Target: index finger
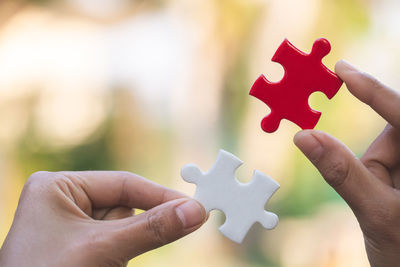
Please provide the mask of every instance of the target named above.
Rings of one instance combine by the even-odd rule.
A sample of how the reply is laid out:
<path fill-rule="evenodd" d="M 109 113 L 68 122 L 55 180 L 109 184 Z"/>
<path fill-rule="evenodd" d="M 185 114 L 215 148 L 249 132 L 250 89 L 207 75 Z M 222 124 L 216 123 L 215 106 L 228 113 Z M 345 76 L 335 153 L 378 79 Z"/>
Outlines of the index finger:
<path fill-rule="evenodd" d="M 400 128 L 400 94 L 394 90 L 383 84 L 367 73 L 361 72 L 345 60 L 341 60 L 336 63 L 335 70 L 337 74 L 345 83 L 349 91 L 360 100 L 368 105 L 384 118 L 389 123 L 396 128 Z"/>
<path fill-rule="evenodd" d="M 58 173 L 65 176 L 77 184 L 85 193 L 94 207 L 99 208 L 117 206 L 124 206 L 132 208 L 137 208 L 147 210 L 166 202 L 174 199 L 186 197 L 186 195 L 174 190 L 155 183 L 140 176 L 129 172 L 119 171 L 80 171 L 76 172 L 62 172 Z"/>

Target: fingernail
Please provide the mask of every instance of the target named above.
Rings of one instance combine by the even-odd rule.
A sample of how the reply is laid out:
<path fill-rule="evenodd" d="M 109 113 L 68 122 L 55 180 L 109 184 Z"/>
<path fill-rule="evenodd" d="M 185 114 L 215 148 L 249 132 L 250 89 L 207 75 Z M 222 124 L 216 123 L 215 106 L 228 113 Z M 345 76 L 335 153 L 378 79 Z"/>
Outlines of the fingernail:
<path fill-rule="evenodd" d="M 358 69 L 352 64 L 346 60 L 344 59 L 339 60 L 336 64 L 335 69 L 339 66 L 340 67 L 344 70 L 347 71 L 358 71 Z"/>
<path fill-rule="evenodd" d="M 303 153 L 310 161 L 314 162 L 319 159 L 323 152 L 323 147 L 316 137 L 312 134 L 313 130 L 304 130 L 299 132 L 295 135 L 293 140 L 295 144 Z"/>
<path fill-rule="evenodd" d="M 197 201 L 193 200 L 189 200 L 185 202 L 176 207 L 175 211 L 177 215 L 181 221 L 183 226 L 184 226 L 184 229 L 188 229 L 198 225 L 202 223 L 203 222 L 205 218 L 205 214 L 204 210 Z"/>

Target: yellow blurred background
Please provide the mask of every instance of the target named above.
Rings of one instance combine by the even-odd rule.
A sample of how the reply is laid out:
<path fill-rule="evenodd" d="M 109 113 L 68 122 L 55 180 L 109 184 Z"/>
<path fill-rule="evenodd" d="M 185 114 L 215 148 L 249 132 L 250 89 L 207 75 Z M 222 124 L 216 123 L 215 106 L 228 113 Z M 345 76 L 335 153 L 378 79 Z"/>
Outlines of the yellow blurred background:
<path fill-rule="evenodd" d="M 400 88 L 400 3 L 396 0 L 99 0 L 0 0 L 0 240 L 1 244 L 9 229 L 23 184 L 31 173 L 41 170 L 128 170 L 169 187 L 192 195 L 196 186 L 184 182 L 179 174 L 182 165 L 193 161 L 206 171 L 212 165 L 220 148 L 232 152 L 245 162 L 236 175 L 242 181 L 250 181 L 254 169 L 262 170 L 282 185 L 267 205 L 267 209 L 278 214 L 280 222 L 276 229 L 266 232 L 259 224 L 253 227 L 242 245 L 237 245 L 221 235 L 217 229 L 224 219 L 222 212 L 213 211 L 210 220 L 199 231 L 163 248 L 144 254 L 131 261 L 129 266 L 211 266 L 355 267 L 368 265 L 358 224 L 349 209 L 293 144 L 292 139 L 299 127 L 285 120 L 273 135 L 262 132 L 259 121 L 270 111 L 262 102 L 247 95 L 252 84 L 262 72 L 272 81 L 278 81 L 283 75 L 283 67 L 269 60 L 285 36 L 302 51 L 309 52 L 316 37 L 325 37 L 331 42 L 332 51 L 323 61 L 331 70 L 338 59 L 345 58 L 394 88 Z M 344 86 L 330 102 L 321 92 L 311 95 L 311 107 L 324 112 L 316 128 L 334 134 L 360 156 L 386 123 L 381 118 L 349 94 Z"/>

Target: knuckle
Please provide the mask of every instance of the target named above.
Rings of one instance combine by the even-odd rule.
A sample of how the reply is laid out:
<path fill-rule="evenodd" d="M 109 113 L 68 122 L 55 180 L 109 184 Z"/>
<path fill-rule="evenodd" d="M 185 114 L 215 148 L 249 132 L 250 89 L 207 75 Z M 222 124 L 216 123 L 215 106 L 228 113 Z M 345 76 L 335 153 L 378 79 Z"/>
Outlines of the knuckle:
<path fill-rule="evenodd" d="M 370 87 L 374 89 L 379 89 L 385 86 L 380 82 L 377 78 L 370 74 L 366 72 L 361 72 L 361 77 L 362 75 L 364 79 L 366 79 L 369 84 Z"/>
<path fill-rule="evenodd" d="M 327 182 L 333 187 L 339 187 L 345 182 L 349 175 L 349 165 L 344 159 L 340 159 L 336 161 L 328 165 L 328 166 L 325 171 L 325 175 L 324 175 Z"/>
<path fill-rule="evenodd" d="M 56 192 L 53 190 L 56 186 L 61 188 L 62 183 L 66 181 L 66 177 L 60 173 L 43 171 L 39 171 L 30 175 L 26 182 L 24 186 L 23 192 L 24 196 L 25 194 L 44 195 L 42 194 L 51 195 Z"/>
<path fill-rule="evenodd" d="M 20 203 L 27 203 L 33 201 L 45 201 L 55 193 L 55 190 L 53 190 L 52 184 L 54 184 L 54 177 L 53 173 L 44 171 L 40 171 L 34 173 L 29 176 L 24 186 L 20 196 Z"/>
<path fill-rule="evenodd" d="M 30 175 L 27 180 L 27 184 L 31 184 L 40 183 L 47 179 L 48 175 L 49 177 L 49 172 L 45 171 L 37 171 Z"/>
<path fill-rule="evenodd" d="M 34 190 L 32 191 L 39 189 L 37 188 L 42 188 L 46 185 L 48 184 L 51 179 L 51 173 L 49 172 L 43 171 L 39 171 L 30 175 L 27 180 L 24 186 L 24 190 L 28 190 L 29 191 Z"/>
<path fill-rule="evenodd" d="M 377 79 L 371 75 L 367 73 L 364 73 L 364 76 L 368 79 L 370 88 L 372 89 L 370 94 L 367 94 L 365 99 L 367 104 L 371 106 L 374 106 L 379 94 L 381 94 L 382 90 L 385 89 L 385 85 L 382 83 Z"/>
<path fill-rule="evenodd" d="M 129 180 L 125 175 L 121 181 L 121 186 L 119 199 L 118 203 L 121 205 L 125 205 L 129 203 L 130 203 L 130 194 L 128 189 L 127 188 L 127 184 L 129 181 Z"/>
<path fill-rule="evenodd" d="M 378 79 L 371 75 L 367 73 L 364 73 L 364 75 L 368 78 L 370 82 L 372 87 L 375 89 L 379 89 L 379 88 L 383 87 L 383 85 Z"/>
<path fill-rule="evenodd" d="M 137 175 L 131 172 L 127 171 L 118 171 L 118 173 L 122 178 L 126 179 L 130 179 L 137 178 Z"/>
<path fill-rule="evenodd" d="M 168 230 L 168 221 L 165 216 L 163 216 L 162 212 L 156 212 L 149 214 L 147 217 L 147 225 L 146 229 L 149 234 L 154 241 L 157 246 L 161 246 L 167 244 L 168 242 L 167 234 Z"/>

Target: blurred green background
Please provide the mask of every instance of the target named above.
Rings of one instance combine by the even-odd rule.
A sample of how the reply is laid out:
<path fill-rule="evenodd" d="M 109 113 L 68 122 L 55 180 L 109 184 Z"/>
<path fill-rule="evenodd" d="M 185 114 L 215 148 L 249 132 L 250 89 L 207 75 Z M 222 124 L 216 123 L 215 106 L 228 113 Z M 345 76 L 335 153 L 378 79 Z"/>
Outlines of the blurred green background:
<path fill-rule="evenodd" d="M 220 147 L 234 153 L 246 163 L 236 173 L 241 181 L 250 181 L 253 169 L 259 169 L 279 182 L 282 186 L 266 207 L 280 216 L 280 223 L 276 229 L 267 232 L 255 224 L 242 245 L 237 245 L 222 236 L 216 228 L 225 220 L 221 212 L 213 211 L 210 220 L 199 231 L 176 242 L 133 259 L 128 266 L 268 266 L 309 267 L 368 266 L 361 234 L 350 210 L 291 142 L 299 127 L 284 120 L 278 131 L 268 135 L 260 130 L 260 121 L 269 111 L 268 106 L 247 94 L 253 82 L 263 72 L 270 81 L 278 81 L 283 75 L 283 68 L 269 60 L 285 36 L 301 50 L 309 52 L 316 37 L 325 37 L 331 42 L 332 51 L 323 61 L 331 70 L 339 58 L 345 58 L 394 88 L 399 88 L 400 54 L 400 3 L 396 0 L 190 0 L 1 0 L 0 8 L 0 243 L 9 230 L 23 184 L 31 173 L 41 170 L 127 170 L 191 195 L 196 187 L 181 180 L 179 173 L 183 163 L 195 162 L 205 171 L 212 165 Z M 330 102 L 321 92 L 311 95 L 310 102 L 312 107 L 324 112 L 316 128 L 331 133 L 343 141 L 358 155 L 362 155 L 368 145 L 385 125 L 384 121 L 367 107 L 353 98 L 344 86 Z"/>

